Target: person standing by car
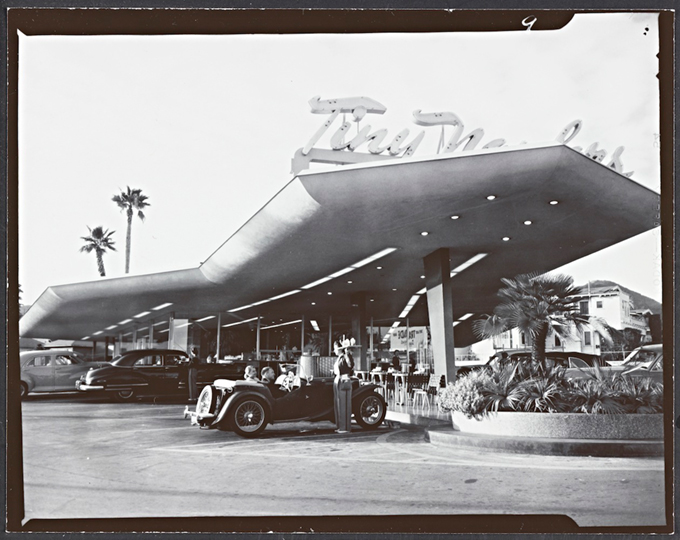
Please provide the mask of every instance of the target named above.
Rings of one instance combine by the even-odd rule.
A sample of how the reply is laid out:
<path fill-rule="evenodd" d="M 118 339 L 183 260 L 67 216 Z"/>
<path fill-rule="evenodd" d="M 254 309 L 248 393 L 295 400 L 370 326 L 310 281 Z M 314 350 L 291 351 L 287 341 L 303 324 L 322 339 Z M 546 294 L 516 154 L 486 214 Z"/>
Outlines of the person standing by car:
<path fill-rule="evenodd" d="M 189 391 L 189 403 L 196 403 L 198 398 L 198 376 L 198 365 L 200 362 L 196 347 L 192 347 L 190 351 L 189 360 L 187 365 L 188 369 L 187 383 Z"/>
<path fill-rule="evenodd" d="M 334 366 L 334 391 L 335 419 L 338 433 L 347 433 L 351 431 L 351 406 L 352 382 L 350 378 L 354 372 L 354 363 L 352 355 L 348 349 L 353 345 L 354 339 L 345 339 L 335 343 L 335 352 L 338 357 Z"/>

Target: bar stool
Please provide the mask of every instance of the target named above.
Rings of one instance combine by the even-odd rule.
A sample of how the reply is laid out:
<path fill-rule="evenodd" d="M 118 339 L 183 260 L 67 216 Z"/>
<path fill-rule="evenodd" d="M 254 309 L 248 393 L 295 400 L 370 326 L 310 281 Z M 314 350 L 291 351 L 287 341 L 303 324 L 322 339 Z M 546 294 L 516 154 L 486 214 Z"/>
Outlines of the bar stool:
<path fill-rule="evenodd" d="M 355 370 L 355 375 L 363 382 L 368 382 L 369 380 L 369 372 L 367 371 L 363 371 Z"/>
<path fill-rule="evenodd" d="M 386 400 L 388 396 L 387 393 L 386 378 L 384 372 L 371 372 L 372 382 L 380 387 L 379 391 Z"/>

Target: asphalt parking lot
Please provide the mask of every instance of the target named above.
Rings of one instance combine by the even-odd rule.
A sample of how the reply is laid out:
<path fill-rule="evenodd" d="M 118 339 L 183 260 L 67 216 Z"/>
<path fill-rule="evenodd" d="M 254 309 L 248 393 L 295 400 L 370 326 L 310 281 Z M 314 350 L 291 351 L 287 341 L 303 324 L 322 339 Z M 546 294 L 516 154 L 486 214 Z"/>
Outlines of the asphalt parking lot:
<path fill-rule="evenodd" d="M 168 400 L 118 404 L 91 397 L 65 395 L 48 397 L 30 396 L 22 404 L 26 519 L 51 519 L 219 516 L 403 516 L 505 514 L 566 514 L 582 527 L 652 527 L 665 525 L 663 460 L 654 458 L 597 458 L 493 454 L 461 448 L 439 447 L 426 442 L 423 431 L 386 426 L 372 433 L 357 429 L 349 434 L 335 434 L 333 423 L 306 423 L 270 425 L 259 439 L 243 439 L 229 432 L 198 429 L 183 418 L 184 402 Z"/>

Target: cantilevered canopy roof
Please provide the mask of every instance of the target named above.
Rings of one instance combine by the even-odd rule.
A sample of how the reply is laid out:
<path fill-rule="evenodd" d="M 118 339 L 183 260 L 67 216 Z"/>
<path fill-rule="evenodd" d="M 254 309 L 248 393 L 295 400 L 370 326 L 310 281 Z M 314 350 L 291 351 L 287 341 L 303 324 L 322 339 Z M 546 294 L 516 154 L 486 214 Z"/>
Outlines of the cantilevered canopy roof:
<path fill-rule="evenodd" d="M 493 310 L 501 278 L 534 271 L 546 272 L 655 227 L 660 195 L 566 146 L 553 144 L 494 149 L 342 167 L 329 171 L 304 173 L 294 178 L 198 268 L 49 287 L 20 321 L 20 336 L 56 339 L 98 339 L 166 318 L 171 311 L 179 318 L 201 318 L 220 313 L 222 325 L 263 315 L 264 324 L 305 317 L 324 323 L 331 314 L 334 322 L 349 321 L 351 293 L 366 292 L 367 317 L 387 327 L 398 317 L 413 295 L 425 288 L 423 257 L 440 248 L 449 248 L 452 271 L 463 265 L 452 278 L 454 320 L 473 313 L 455 328 L 456 347 L 474 342 L 469 323 L 479 314 Z M 408 315 L 411 326 L 427 324 L 426 295 L 421 295 Z M 200 322 L 205 327 L 216 327 L 217 318 Z"/>

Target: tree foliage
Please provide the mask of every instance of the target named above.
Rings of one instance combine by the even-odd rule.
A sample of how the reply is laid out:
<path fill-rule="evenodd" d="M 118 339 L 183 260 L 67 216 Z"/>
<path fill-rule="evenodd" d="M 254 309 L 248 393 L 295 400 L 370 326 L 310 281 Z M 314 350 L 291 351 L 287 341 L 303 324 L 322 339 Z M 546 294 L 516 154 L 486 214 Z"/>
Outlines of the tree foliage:
<path fill-rule="evenodd" d="M 142 193 L 142 189 L 131 189 L 128 185 L 126 191 L 121 190 L 120 194 L 113 196 L 111 200 L 117 204 L 121 211 L 125 211 L 127 216 L 126 251 L 125 274 L 129 273 L 130 261 L 131 239 L 131 232 L 133 217 L 136 210 L 137 216 L 144 222 L 145 216 L 143 209 L 151 205 L 147 201 L 148 197 Z"/>
<path fill-rule="evenodd" d="M 80 252 L 95 252 L 99 273 L 101 277 L 105 277 L 105 270 L 103 260 L 104 253 L 108 250 L 117 251 L 114 246 L 115 242 L 111 238 L 115 231 L 104 230 L 100 225 L 92 229 L 88 226 L 90 234 L 80 238 L 86 242 L 80 249 Z"/>

